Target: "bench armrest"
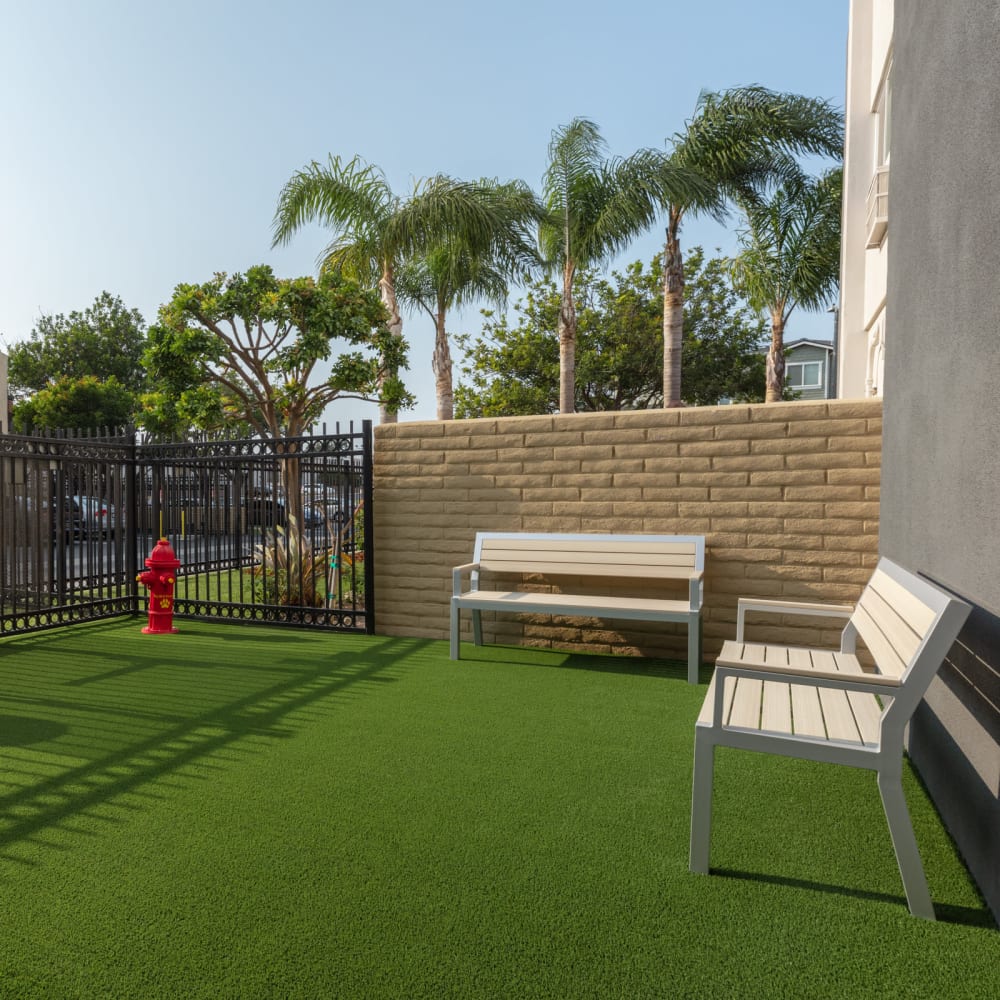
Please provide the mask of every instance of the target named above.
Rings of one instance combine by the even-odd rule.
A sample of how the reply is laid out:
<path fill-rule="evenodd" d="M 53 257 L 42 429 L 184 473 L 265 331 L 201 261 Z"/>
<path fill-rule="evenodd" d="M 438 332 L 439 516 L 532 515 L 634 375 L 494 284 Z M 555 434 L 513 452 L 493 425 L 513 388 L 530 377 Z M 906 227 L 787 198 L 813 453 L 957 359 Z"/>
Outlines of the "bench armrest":
<path fill-rule="evenodd" d="M 745 616 L 747 611 L 753 611 L 780 614 L 795 614 L 848 619 L 854 613 L 854 607 L 849 605 L 838 605 L 804 602 L 790 602 L 760 599 L 741 598 L 738 600 L 736 641 L 740 642 L 744 641 Z"/>
<path fill-rule="evenodd" d="M 693 612 L 700 612 L 703 596 L 703 584 L 704 570 L 697 570 L 689 573 L 688 577 L 689 583 L 689 603 L 690 607 Z"/>
<path fill-rule="evenodd" d="M 454 568 L 452 572 L 453 584 L 453 596 L 461 596 L 462 592 L 461 582 L 463 574 L 478 571 L 480 564 L 476 562 L 464 564 Z"/>

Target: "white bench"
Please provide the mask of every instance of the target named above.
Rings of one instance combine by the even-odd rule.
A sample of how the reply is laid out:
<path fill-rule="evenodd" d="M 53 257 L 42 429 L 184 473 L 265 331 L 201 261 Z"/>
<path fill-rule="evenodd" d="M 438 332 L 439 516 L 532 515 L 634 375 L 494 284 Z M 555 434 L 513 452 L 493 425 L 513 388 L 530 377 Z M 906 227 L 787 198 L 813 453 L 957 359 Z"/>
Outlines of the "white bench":
<path fill-rule="evenodd" d="M 934 920 L 934 912 L 902 788 L 903 731 L 970 612 L 969 605 L 883 557 L 855 607 L 742 600 L 738 604 L 736 641 L 725 642 L 696 725 L 689 865 L 693 872 L 709 872 L 714 751 L 719 745 L 874 769 L 911 914 Z M 743 639 L 747 612 L 836 616 L 847 619 L 838 651 L 752 643 Z M 876 663 L 876 672 L 866 672 L 854 653 L 859 636 Z"/>
<path fill-rule="evenodd" d="M 474 643 L 482 645 L 481 612 L 486 610 L 566 616 L 583 616 L 661 622 L 686 622 L 688 626 L 688 682 L 697 684 L 700 655 L 700 614 L 703 597 L 704 536 L 689 536 L 481 532 L 476 535 L 473 561 L 453 569 L 453 595 L 451 599 L 451 659 L 459 659 L 460 611 L 471 610 Z M 639 584 L 665 580 L 684 581 L 688 595 L 683 599 L 529 592 L 521 590 L 489 590 L 480 588 L 482 575 L 536 574 L 545 577 L 579 577 L 630 578 Z M 470 577 L 469 589 L 462 590 L 463 577 Z"/>

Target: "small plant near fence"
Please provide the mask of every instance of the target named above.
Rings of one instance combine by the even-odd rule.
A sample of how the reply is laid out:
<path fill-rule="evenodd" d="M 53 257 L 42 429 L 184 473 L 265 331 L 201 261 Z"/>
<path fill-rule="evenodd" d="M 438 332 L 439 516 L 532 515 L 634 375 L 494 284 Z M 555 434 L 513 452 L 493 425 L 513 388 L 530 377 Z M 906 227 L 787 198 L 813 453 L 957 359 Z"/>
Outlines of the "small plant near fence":
<path fill-rule="evenodd" d="M 336 607 L 345 604 L 364 605 L 364 566 L 361 557 L 363 542 L 363 514 L 361 506 L 353 512 L 351 521 L 342 527 L 336 526 L 327 518 L 325 537 L 334 539 L 333 545 L 314 546 L 306 533 L 300 529 L 294 515 L 289 515 L 287 528 L 279 525 L 269 532 L 253 552 L 254 564 L 249 571 L 255 579 L 255 599 L 262 603 L 308 607 Z"/>

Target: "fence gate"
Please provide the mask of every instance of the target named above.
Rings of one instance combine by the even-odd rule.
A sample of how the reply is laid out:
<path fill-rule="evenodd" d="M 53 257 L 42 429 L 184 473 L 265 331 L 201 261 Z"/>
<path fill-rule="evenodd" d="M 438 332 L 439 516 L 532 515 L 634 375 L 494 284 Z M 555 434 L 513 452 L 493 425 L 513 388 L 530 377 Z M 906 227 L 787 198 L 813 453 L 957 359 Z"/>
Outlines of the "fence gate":
<path fill-rule="evenodd" d="M 158 537 L 167 537 L 180 561 L 175 591 L 175 617 L 259 621 L 374 633 L 372 537 L 372 422 L 364 421 L 362 428 L 283 439 L 215 438 L 181 442 L 139 442 L 135 436 L 0 436 L 0 633 L 20 632 L 143 611 L 146 599 L 135 579 Z"/>

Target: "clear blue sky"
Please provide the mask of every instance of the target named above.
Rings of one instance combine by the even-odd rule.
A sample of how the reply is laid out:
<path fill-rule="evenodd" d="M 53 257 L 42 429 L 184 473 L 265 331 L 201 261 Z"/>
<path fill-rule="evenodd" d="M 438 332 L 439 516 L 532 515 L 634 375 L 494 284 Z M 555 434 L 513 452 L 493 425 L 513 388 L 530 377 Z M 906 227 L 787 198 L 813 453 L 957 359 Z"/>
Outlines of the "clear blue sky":
<path fill-rule="evenodd" d="M 321 228 L 303 230 L 286 249 L 270 250 L 270 226 L 279 190 L 295 170 L 330 153 L 358 154 L 382 167 L 395 190 L 408 192 L 415 179 L 441 172 L 460 177 L 519 177 L 539 187 L 551 130 L 578 115 L 597 121 L 614 154 L 660 145 L 690 117 L 699 92 L 753 83 L 843 102 L 848 3 L 795 0 L 599 3 L 588 0 L 510 0 L 498 5 L 449 0 L 368 3 L 181 0 L 156 5 L 128 0 L 0 0 L 0 346 L 26 338 L 40 315 L 85 308 L 105 288 L 152 322 L 177 283 L 207 281 L 215 271 L 237 271 L 259 262 L 271 263 L 280 276 L 311 274 L 326 237 Z M 408 383 L 420 402 L 401 419 L 434 418 L 430 322 L 416 315 L 403 324 L 412 351 Z M 682 245 L 733 250 L 733 231 L 699 220 L 686 222 Z M 831 317 L 794 314 L 787 336 L 831 336 Z M 658 229 L 636 242 L 623 259 L 650 259 L 662 240 Z M 331 414 L 340 418 L 374 416 L 374 407 L 352 403 Z M 478 311 L 468 310 L 452 324 L 452 333 L 478 329 Z"/>

